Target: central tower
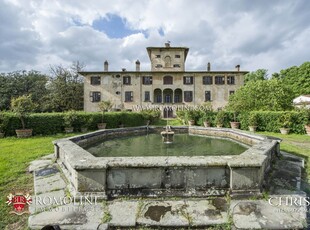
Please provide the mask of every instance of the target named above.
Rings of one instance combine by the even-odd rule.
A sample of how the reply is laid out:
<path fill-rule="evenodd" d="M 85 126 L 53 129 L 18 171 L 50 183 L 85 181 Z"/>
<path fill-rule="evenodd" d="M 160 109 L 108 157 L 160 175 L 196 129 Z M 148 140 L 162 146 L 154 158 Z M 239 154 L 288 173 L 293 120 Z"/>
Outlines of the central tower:
<path fill-rule="evenodd" d="M 168 43 L 165 43 L 165 47 L 147 47 L 147 51 L 151 62 L 151 71 L 174 71 L 172 72 L 179 71 L 185 71 L 185 62 L 189 49 L 190 48 L 184 47 L 172 47 L 170 46 L 170 42 L 166 42 Z"/>

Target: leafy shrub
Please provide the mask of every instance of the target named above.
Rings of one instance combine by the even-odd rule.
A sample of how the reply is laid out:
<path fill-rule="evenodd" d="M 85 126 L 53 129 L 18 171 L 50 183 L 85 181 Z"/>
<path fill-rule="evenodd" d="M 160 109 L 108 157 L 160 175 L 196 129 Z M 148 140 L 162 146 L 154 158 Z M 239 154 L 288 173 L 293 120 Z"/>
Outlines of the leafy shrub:
<path fill-rule="evenodd" d="M 161 113 L 159 110 L 153 110 L 149 109 L 151 110 L 145 110 L 141 111 L 141 113 L 146 120 L 146 121 L 150 121 L 150 124 L 152 124 L 158 120 L 159 120 Z"/>
<path fill-rule="evenodd" d="M 64 116 L 64 123 L 65 127 L 72 127 L 74 123 L 77 119 L 77 116 L 76 111 L 72 110 L 71 110 L 67 112 L 66 112 Z"/>
<path fill-rule="evenodd" d="M 49 135 L 63 132 L 65 124 L 64 123 L 64 119 L 67 113 L 32 113 L 26 121 L 26 126 L 33 128 L 33 135 Z M 118 128 L 120 123 L 127 127 L 139 126 L 146 125 L 146 120 L 150 117 L 145 117 L 143 113 L 127 112 L 106 112 L 103 121 L 107 123 L 107 128 Z M 87 127 L 89 130 L 97 130 L 97 124 L 101 122 L 101 112 L 93 112 L 89 113 L 85 112 L 76 112 L 76 119 L 72 125 L 75 130 L 79 130 L 83 127 Z M 8 121 L 6 126 L 4 129 L 7 136 L 15 136 L 15 129 L 21 128 L 21 125 L 19 119 L 16 114 L 7 112 L 8 113 L 3 113 Z M 85 125 L 85 120 L 89 121 L 86 126 Z"/>

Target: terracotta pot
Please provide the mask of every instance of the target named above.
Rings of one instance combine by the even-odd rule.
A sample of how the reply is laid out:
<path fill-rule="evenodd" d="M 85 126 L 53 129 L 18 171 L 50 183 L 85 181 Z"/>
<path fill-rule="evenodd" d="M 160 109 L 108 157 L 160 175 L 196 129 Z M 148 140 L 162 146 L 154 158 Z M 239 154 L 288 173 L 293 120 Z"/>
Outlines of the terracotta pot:
<path fill-rule="evenodd" d="M 82 127 L 81 129 L 81 133 L 82 132 L 84 133 L 88 131 L 88 128 L 86 127 Z"/>
<path fill-rule="evenodd" d="M 231 128 L 234 129 L 239 129 L 240 125 L 240 122 L 230 122 Z"/>
<path fill-rule="evenodd" d="M 18 129 L 20 130 L 15 130 L 16 133 L 18 138 L 27 138 L 32 136 L 32 131 L 34 130 L 30 129 Z"/>
<path fill-rule="evenodd" d="M 4 138 L 4 135 L 6 135 L 2 132 L 0 132 L 0 138 Z"/>
<path fill-rule="evenodd" d="M 65 132 L 68 133 L 73 133 L 74 128 L 72 127 L 65 127 Z"/>
<path fill-rule="evenodd" d="M 308 135 L 310 136 L 310 124 L 304 126 L 307 134 Z"/>
<path fill-rule="evenodd" d="M 222 128 L 223 126 L 223 124 L 217 124 L 217 126 L 216 124 L 217 128 Z"/>
<path fill-rule="evenodd" d="M 189 126 L 194 126 L 195 125 L 195 121 L 193 120 L 189 120 L 188 122 Z"/>
<path fill-rule="evenodd" d="M 256 131 L 257 127 L 258 126 L 247 126 L 249 127 L 249 131 L 254 132 Z"/>
<path fill-rule="evenodd" d="M 105 129 L 107 124 L 105 123 L 98 123 L 97 126 L 99 130 L 104 129 Z"/>
<path fill-rule="evenodd" d="M 291 128 L 280 128 L 281 135 L 282 134 L 287 135 L 289 133 L 290 129 Z"/>
<path fill-rule="evenodd" d="M 206 121 L 203 122 L 204 126 L 205 127 L 211 127 L 210 122 Z"/>

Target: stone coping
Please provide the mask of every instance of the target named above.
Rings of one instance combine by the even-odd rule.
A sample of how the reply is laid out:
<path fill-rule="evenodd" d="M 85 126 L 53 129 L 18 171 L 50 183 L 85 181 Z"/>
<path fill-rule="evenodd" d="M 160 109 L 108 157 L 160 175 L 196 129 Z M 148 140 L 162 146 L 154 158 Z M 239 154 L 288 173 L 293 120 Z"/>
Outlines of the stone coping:
<path fill-rule="evenodd" d="M 240 142 L 248 144 L 250 139 L 252 146 L 240 155 L 212 156 L 193 156 L 189 157 L 185 156 L 177 156 L 131 157 L 96 157 L 78 145 L 92 138 L 97 140 L 104 139 L 105 136 L 114 135 L 126 135 L 134 133 L 146 133 L 148 130 L 152 132 L 161 132 L 165 127 L 143 126 L 140 127 L 124 128 L 101 130 L 68 138 L 57 140 L 53 142 L 56 147 L 55 149 L 60 149 L 65 152 L 66 157 L 66 161 L 70 163 L 71 167 L 78 170 L 87 169 L 101 169 L 111 167 L 165 167 L 170 166 L 174 167 L 185 166 L 189 167 L 208 166 L 251 167 L 261 167 L 264 162 L 268 157 L 269 152 L 279 143 L 275 140 L 271 140 L 264 136 L 251 133 L 245 131 L 223 128 L 207 128 L 195 126 L 172 126 L 171 129 L 177 133 L 202 134 L 206 136 L 211 136 L 215 135 L 218 137 L 231 138 Z M 56 156 L 58 156 L 57 150 L 56 151 Z"/>

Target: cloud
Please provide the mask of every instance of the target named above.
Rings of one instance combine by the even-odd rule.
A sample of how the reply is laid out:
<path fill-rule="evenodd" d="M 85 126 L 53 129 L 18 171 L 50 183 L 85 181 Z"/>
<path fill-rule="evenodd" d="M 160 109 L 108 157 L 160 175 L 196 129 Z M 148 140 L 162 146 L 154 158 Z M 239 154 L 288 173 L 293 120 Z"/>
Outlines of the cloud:
<path fill-rule="evenodd" d="M 135 60 L 140 59 L 142 70 L 150 70 L 150 65 L 146 51 L 146 46 L 161 46 L 168 40 L 172 41 L 172 46 L 185 46 L 190 48 L 186 65 L 187 70 L 204 70 L 210 61 L 213 70 L 232 70 L 236 64 L 240 64 L 243 70 L 253 71 L 259 68 L 269 69 L 269 74 L 294 65 L 299 65 L 310 59 L 309 44 L 310 27 L 308 21 L 310 6 L 310 1 L 302 0 L 249 1 L 245 0 L 230 1 L 218 0 L 202 1 L 177 0 L 167 1 L 161 0 L 147 1 L 119 0 L 109 1 L 105 0 L 79 1 L 69 0 L 65 1 L 5 0 L 0 3 L 0 72 L 6 72 L 21 69 L 35 69 L 48 73 L 50 65 L 69 65 L 74 61 L 78 60 L 85 63 L 87 70 L 103 71 L 103 61 L 109 60 L 109 70 L 119 70 L 123 68 L 130 70 L 135 70 Z"/>

